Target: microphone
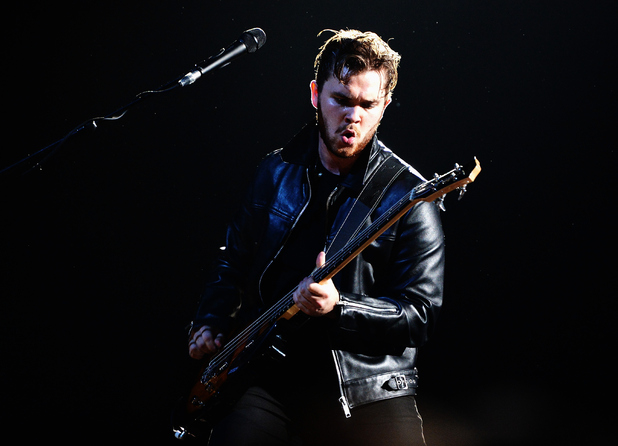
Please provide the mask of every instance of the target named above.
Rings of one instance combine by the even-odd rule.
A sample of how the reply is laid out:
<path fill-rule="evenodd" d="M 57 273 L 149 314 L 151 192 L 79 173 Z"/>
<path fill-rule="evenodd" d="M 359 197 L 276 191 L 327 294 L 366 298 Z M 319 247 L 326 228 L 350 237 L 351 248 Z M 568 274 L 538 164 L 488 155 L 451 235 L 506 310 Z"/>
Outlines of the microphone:
<path fill-rule="evenodd" d="M 263 46 L 266 41 L 266 34 L 261 28 L 252 28 L 242 33 L 240 37 L 226 49 L 222 49 L 217 55 L 212 56 L 208 59 L 200 64 L 207 63 L 206 66 L 201 67 L 196 64 L 196 69 L 186 74 L 178 83 L 183 87 L 193 83 L 204 74 L 210 71 L 227 65 L 235 58 L 247 52 L 252 53 Z"/>

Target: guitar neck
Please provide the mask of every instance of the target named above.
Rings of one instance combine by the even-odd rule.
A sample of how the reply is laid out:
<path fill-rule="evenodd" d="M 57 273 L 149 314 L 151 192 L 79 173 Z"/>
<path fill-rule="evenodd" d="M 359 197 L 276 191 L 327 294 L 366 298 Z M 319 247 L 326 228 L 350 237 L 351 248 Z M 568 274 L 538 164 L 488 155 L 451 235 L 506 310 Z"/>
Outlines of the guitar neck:
<path fill-rule="evenodd" d="M 354 237 L 339 251 L 327 260 L 323 266 L 312 273 L 313 281 L 322 283 L 332 278 L 361 252 L 418 203 L 422 201 L 432 202 L 455 189 L 459 189 L 465 192 L 465 186 L 474 181 L 480 170 L 480 163 L 476 159 L 464 166 L 456 165 L 454 169 L 441 176 L 436 175 L 434 179 L 421 183 L 410 192 L 406 194 L 396 203 L 370 225 Z M 278 317 L 289 318 L 298 312 L 298 308 L 294 305 L 291 292 L 275 305 L 285 309 Z"/>
<path fill-rule="evenodd" d="M 454 169 L 440 176 L 436 175 L 433 179 L 420 184 L 403 197 L 370 225 L 355 236 L 339 251 L 328 259 L 322 267 L 316 269 L 311 275 L 315 282 L 322 283 L 332 278 L 361 252 L 404 215 L 415 205 L 421 201 L 430 202 L 437 200 L 453 190 L 458 189 L 464 193 L 466 185 L 474 181 L 481 170 L 479 160 L 475 160 L 464 166 L 456 165 Z M 299 310 L 292 299 L 295 288 L 262 314 L 252 323 L 227 344 L 224 350 L 214 357 L 211 362 L 219 363 L 223 361 L 240 346 L 264 331 L 278 319 L 291 319 Z"/>

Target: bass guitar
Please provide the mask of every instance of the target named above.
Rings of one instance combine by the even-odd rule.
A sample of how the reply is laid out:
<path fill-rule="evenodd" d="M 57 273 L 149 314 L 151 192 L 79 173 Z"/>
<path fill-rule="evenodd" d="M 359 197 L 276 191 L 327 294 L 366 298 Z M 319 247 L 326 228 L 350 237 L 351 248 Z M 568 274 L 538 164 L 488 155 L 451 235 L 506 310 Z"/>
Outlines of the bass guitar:
<path fill-rule="evenodd" d="M 277 344 L 282 341 L 280 333 L 281 326 L 285 326 L 300 310 L 294 303 L 293 296 L 295 289 L 291 291 L 264 312 L 255 320 L 224 345 L 220 352 L 205 361 L 198 378 L 188 394 L 174 411 L 172 425 L 176 438 L 183 439 L 207 435 L 220 418 L 233 404 L 245 389 L 245 384 L 252 365 L 265 356 L 284 356 Z M 433 179 L 420 184 L 402 198 L 386 212 L 355 236 L 341 249 L 329 258 L 323 266 L 315 270 L 311 275 L 314 281 L 320 283 L 329 280 L 416 204 L 422 201 L 429 202 L 436 201 L 443 210 L 445 194 L 458 189 L 461 198 L 466 191 L 466 186 L 475 180 L 481 169 L 479 161 L 475 159 L 464 166 L 458 164 L 450 171 L 442 175 L 436 174 Z"/>

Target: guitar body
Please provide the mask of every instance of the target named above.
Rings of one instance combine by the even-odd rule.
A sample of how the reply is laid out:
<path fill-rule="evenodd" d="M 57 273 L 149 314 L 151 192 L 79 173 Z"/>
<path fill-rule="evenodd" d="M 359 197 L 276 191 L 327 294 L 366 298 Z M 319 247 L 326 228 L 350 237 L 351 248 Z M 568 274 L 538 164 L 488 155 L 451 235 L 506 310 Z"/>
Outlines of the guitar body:
<path fill-rule="evenodd" d="M 294 322 L 289 319 L 281 318 L 254 338 L 249 339 L 247 343 L 240 346 L 230 355 L 229 360 L 219 364 L 213 364 L 213 361 L 206 361 L 187 396 L 180 401 L 173 414 L 173 429 L 177 438 L 185 439 L 191 437 L 207 437 L 214 426 L 228 414 L 247 389 L 256 382 L 256 370 L 262 371 L 275 366 L 285 358 L 286 338 L 292 330 L 297 330 L 307 319 L 297 315 Z"/>

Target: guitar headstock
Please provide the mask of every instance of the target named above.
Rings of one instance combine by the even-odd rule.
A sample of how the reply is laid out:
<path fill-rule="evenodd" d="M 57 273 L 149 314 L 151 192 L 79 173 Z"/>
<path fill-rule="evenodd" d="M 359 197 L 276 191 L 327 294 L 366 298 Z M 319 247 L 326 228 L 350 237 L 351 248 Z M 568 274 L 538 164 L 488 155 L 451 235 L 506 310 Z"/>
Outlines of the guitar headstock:
<path fill-rule="evenodd" d="M 433 179 L 429 180 L 415 188 L 412 194 L 411 198 L 415 200 L 419 200 L 428 202 L 437 201 L 441 209 L 444 210 L 444 206 L 443 201 L 446 194 L 454 190 L 459 190 L 459 200 L 463 196 L 466 191 L 466 186 L 475 180 L 481 170 L 480 162 L 474 157 L 474 160 L 462 166 L 458 164 L 450 171 L 442 175 L 435 174 Z"/>

